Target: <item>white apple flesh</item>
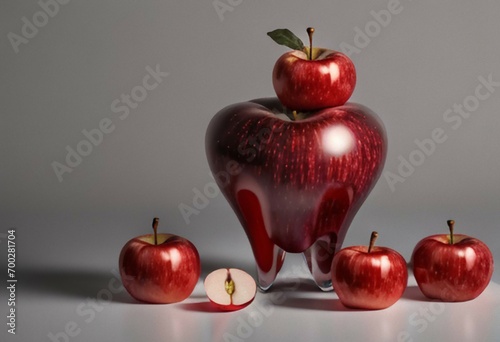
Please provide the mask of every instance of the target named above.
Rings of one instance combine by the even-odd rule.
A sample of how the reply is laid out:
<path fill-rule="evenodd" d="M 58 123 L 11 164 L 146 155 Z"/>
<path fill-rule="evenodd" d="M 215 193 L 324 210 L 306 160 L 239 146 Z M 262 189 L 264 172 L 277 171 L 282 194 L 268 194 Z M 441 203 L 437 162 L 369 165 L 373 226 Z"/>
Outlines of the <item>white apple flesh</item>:
<path fill-rule="evenodd" d="M 218 308 L 223 311 L 233 311 L 241 309 L 245 307 L 251 303 L 255 297 L 257 288 L 255 280 L 247 273 L 239 269 L 231 268 L 224 268 L 213 271 L 209 274 L 204 281 L 204 285 L 207 296 L 212 303 Z"/>

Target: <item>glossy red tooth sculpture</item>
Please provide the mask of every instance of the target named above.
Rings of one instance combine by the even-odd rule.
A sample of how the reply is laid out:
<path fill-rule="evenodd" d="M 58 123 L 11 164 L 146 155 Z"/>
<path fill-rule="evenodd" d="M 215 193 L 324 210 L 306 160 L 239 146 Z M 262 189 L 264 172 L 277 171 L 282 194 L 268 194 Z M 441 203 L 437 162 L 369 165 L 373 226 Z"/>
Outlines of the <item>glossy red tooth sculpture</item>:
<path fill-rule="evenodd" d="M 215 115 L 208 127 L 206 137 L 206 153 L 211 170 L 221 190 L 244 227 L 254 254 L 258 271 L 258 286 L 265 291 L 272 285 L 282 265 L 286 252 L 303 253 L 314 279 L 322 290 L 331 290 L 331 264 L 334 253 L 339 250 L 351 221 L 380 176 L 385 160 L 387 144 L 383 124 L 373 112 L 364 106 L 352 103 L 308 113 L 307 117 L 301 119 L 301 114 L 287 115 L 298 120 L 291 121 L 283 119 L 284 109 L 277 98 L 267 98 L 230 105 Z"/>

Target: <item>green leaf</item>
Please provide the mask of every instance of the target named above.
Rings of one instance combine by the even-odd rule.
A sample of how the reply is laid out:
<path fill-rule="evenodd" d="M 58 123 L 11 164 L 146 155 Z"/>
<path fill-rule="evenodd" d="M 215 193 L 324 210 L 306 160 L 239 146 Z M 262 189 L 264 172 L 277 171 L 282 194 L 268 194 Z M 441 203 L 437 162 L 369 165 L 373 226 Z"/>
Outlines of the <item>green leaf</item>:
<path fill-rule="evenodd" d="M 277 29 L 266 34 L 273 39 L 277 43 L 288 47 L 295 50 L 304 50 L 304 45 L 301 39 L 299 38 L 288 29 Z"/>

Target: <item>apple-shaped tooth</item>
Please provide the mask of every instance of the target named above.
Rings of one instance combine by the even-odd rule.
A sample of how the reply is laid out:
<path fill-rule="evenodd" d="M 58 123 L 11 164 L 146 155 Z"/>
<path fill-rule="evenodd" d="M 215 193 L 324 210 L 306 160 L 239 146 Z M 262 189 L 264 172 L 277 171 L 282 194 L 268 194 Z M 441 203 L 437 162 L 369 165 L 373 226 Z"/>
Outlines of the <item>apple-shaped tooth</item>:
<path fill-rule="evenodd" d="M 245 307 L 251 303 L 255 297 L 257 288 L 255 280 L 247 273 L 239 269 L 231 268 L 224 268 L 213 271 L 209 274 L 204 281 L 204 285 L 207 296 L 211 302 L 217 306 L 220 310 L 227 311 L 233 311 L 241 309 Z"/>
<path fill-rule="evenodd" d="M 234 211 L 246 233 L 256 261 L 258 286 L 265 291 L 271 287 L 283 263 L 286 253 L 305 253 L 306 261 L 315 281 L 322 290 L 331 290 L 331 264 L 334 254 L 340 249 L 347 231 L 354 217 L 374 186 L 382 171 L 387 149 L 387 140 L 383 125 L 377 115 L 362 105 L 351 103 L 314 112 L 295 121 L 281 119 L 291 115 L 276 97 L 249 101 L 228 106 L 215 115 L 207 129 L 206 140 L 206 152 L 209 165 L 217 184 Z"/>

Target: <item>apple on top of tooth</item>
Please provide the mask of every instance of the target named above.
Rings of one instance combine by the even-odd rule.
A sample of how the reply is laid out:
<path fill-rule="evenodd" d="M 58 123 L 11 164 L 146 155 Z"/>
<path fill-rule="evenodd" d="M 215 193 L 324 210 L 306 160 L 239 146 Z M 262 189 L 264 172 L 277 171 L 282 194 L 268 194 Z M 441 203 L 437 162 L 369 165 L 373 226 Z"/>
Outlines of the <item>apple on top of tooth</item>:
<path fill-rule="evenodd" d="M 273 84 L 279 98 L 256 99 L 226 106 L 213 117 L 206 131 L 205 144 L 208 163 L 218 185 L 237 216 L 247 235 L 257 264 L 257 283 L 264 292 L 272 286 L 281 267 L 286 253 L 303 253 L 314 280 L 323 291 L 331 290 L 331 263 L 335 252 L 339 250 L 352 220 L 380 176 L 385 160 L 387 145 L 385 130 L 377 115 L 363 105 L 346 102 L 354 89 L 356 77 L 353 63 L 343 54 L 331 50 L 314 48 L 311 43 L 308 49 L 289 30 L 279 29 L 267 34 L 276 41 L 298 51 L 285 53 L 276 63 L 273 73 Z M 310 27 L 309 32 L 311 39 L 314 30 Z"/>
<path fill-rule="evenodd" d="M 288 29 L 278 29 L 267 33 L 277 43 L 294 49 L 285 53 L 276 61 L 273 71 L 273 86 L 278 98 L 284 106 L 291 110 L 304 111 L 311 111 L 323 108 L 343 105 L 350 97 L 354 90 L 356 82 L 356 73 L 354 65 L 348 56 L 340 52 L 329 49 L 312 47 L 312 38 L 315 29 L 310 27 L 307 30 L 309 37 L 309 47 L 304 46 L 303 42 Z"/>

